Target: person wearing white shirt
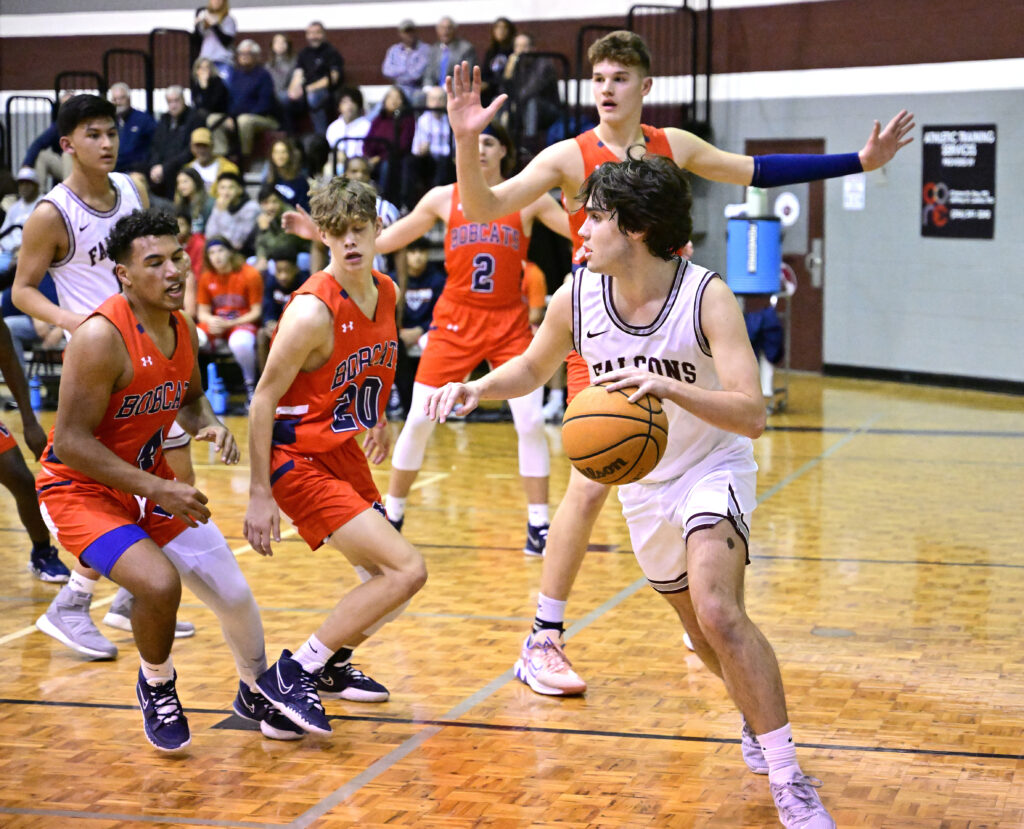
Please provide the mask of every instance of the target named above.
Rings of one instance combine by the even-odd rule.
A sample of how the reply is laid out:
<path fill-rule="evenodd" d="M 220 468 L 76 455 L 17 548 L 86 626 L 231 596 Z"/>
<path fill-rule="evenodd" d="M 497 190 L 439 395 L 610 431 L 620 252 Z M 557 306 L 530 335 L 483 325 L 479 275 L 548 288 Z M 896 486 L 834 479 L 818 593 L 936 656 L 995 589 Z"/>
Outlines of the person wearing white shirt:
<path fill-rule="evenodd" d="M 326 135 L 329 146 L 337 152 L 337 166 L 340 171 L 346 158 L 363 156 L 363 140 L 370 128 L 370 119 L 363 114 L 363 96 L 357 88 L 344 88 L 340 92 L 338 109 L 340 117 L 327 126 Z"/>

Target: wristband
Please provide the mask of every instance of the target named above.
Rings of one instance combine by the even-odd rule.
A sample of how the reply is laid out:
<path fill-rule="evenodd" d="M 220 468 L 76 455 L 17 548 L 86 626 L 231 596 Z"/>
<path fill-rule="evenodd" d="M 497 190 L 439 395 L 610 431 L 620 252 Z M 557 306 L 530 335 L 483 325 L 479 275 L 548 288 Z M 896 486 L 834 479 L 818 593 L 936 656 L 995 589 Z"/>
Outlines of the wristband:
<path fill-rule="evenodd" d="M 858 153 L 844 154 L 782 154 L 754 156 L 754 171 L 751 185 L 763 188 L 838 177 L 864 171 Z"/>

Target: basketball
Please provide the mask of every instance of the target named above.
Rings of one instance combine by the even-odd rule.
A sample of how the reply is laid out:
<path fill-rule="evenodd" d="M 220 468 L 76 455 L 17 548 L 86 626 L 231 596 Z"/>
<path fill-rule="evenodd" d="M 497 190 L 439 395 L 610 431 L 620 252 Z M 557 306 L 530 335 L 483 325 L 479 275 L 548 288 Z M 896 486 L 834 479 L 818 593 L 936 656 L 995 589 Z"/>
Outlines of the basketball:
<path fill-rule="evenodd" d="M 610 392 L 601 384 L 584 388 L 568 405 L 563 418 L 562 435 L 563 448 L 573 465 L 587 478 L 606 485 L 633 483 L 648 475 L 656 466 L 665 452 L 668 434 L 668 421 L 660 400 L 648 393 L 635 402 L 629 402 L 629 396 L 636 392 L 636 387 L 628 387 Z"/>

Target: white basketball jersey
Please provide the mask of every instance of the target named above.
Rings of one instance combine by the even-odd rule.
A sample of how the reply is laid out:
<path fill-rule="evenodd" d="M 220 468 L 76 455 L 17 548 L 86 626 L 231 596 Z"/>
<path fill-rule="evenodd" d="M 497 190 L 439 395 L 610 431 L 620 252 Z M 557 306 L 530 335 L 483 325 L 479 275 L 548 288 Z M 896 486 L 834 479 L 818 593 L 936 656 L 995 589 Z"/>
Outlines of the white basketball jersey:
<path fill-rule="evenodd" d="M 107 255 L 105 246 L 107 236 L 118 219 L 142 207 L 139 195 L 129 176 L 119 173 L 109 173 L 109 179 L 116 192 L 115 204 L 110 211 L 100 212 L 88 206 L 63 183 L 57 185 L 43 198 L 58 208 L 66 227 L 69 241 L 68 252 L 62 259 L 51 264 L 49 271 L 54 281 L 60 307 L 75 313 L 88 314 L 112 295 L 120 292 L 120 285 L 114 273 L 114 264 Z"/>
<path fill-rule="evenodd" d="M 718 274 L 681 259 L 672 287 L 662 308 L 651 324 L 641 327 L 630 325 L 619 316 L 614 306 L 611 277 L 582 269 L 575 274 L 573 281 L 573 338 L 576 349 L 588 365 L 591 382 L 599 382 L 601 375 L 618 368 L 634 366 L 709 390 L 721 389 L 708 342 L 701 329 L 700 310 L 704 289 Z M 752 443 L 749 438 L 714 427 L 666 399 L 663 403 L 668 419 L 668 443 L 664 457 L 651 473 L 642 480 L 646 483 L 657 483 L 678 477 L 713 455 L 753 460 Z"/>

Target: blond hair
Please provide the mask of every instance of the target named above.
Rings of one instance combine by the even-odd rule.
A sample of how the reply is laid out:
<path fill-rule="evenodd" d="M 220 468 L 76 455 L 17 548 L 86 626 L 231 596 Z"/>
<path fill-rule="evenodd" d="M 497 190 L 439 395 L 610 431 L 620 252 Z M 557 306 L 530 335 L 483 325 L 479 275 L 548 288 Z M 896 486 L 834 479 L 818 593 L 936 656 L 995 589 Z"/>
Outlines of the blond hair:
<path fill-rule="evenodd" d="M 321 231 L 338 236 L 343 235 L 352 224 L 360 222 L 375 222 L 377 215 L 376 207 L 377 197 L 376 192 L 371 185 L 341 176 L 335 176 L 328 182 L 315 188 L 310 195 L 310 216 Z"/>
<path fill-rule="evenodd" d="M 651 62 L 650 52 L 644 40 L 636 33 L 625 30 L 618 30 L 605 35 L 593 43 L 588 50 L 588 58 L 592 66 L 606 60 L 626 66 L 639 69 L 644 78 L 650 74 Z"/>

